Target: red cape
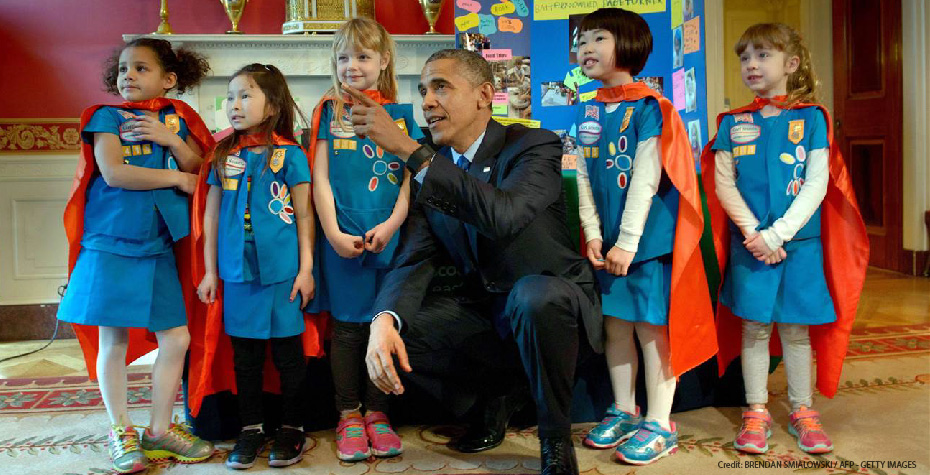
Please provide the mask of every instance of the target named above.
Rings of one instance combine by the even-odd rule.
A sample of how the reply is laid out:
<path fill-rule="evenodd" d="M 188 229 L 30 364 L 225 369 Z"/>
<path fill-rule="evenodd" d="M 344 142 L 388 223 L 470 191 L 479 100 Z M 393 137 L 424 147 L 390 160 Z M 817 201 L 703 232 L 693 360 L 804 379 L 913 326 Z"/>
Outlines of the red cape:
<path fill-rule="evenodd" d="M 635 82 L 623 86 L 599 89 L 595 100 L 602 102 L 634 101 L 647 97 L 655 98 L 659 104 L 663 118 L 660 146 L 663 169 L 680 195 L 673 253 L 669 315 L 669 335 L 672 369 L 676 377 L 710 359 L 717 351 L 713 311 L 700 248 L 700 239 L 703 232 L 704 222 L 700 195 L 691 148 L 683 122 L 670 101 L 641 82 Z"/>
<path fill-rule="evenodd" d="M 821 207 L 822 218 L 821 236 L 824 252 L 824 271 L 838 320 L 829 324 L 810 326 L 811 345 L 816 354 L 817 389 L 831 399 L 836 392 L 864 280 L 869 257 L 869 242 L 865 226 L 860 214 L 845 163 L 833 139 L 832 122 L 828 111 L 822 105 L 799 103 L 786 108 L 818 107 L 825 115 L 830 146 L 829 161 L 829 182 L 826 196 Z M 715 137 L 704 148 L 701 160 L 703 182 L 711 215 L 715 248 L 721 275 L 725 272 L 729 246 L 728 218 L 717 196 L 714 179 L 715 153 L 711 150 Z M 721 345 L 718 357 L 720 375 L 741 351 L 741 319 L 735 316 L 729 308 L 718 303 L 717 316 L 717 334 Z M 725 115 L 761 110 L 768 101 L 758 98 L 747 106 L 721 114 L 717 118 L 718 127 Z M 770 352 L 774 355 L 782 354 L 777 334 L 770 340 Z"/>
<path fill-rule="evenodd" d="M 188 405 L 193 416 L 197 415 L 206 396 L 223 391 L 236 391 L 231 340 L 225 332 L 223 324 L 223 286 L 221 280 L 217 287 L 216 300 L 207 306 L 203 319 L 191 326 L 191 338 L 190 363 L 188 377 Z M 205 273 L 204 254 L 203 218 L 206 206 L 206 198 L 209 187 L 207 178 L 212 169 L 213 149 L 201 167 L 197 189 L 193 199 L 191 254 L 190 274 L 195 286 L 199 285 Z M 302 336 L 305 357 L 323 357 L 323 340 L 327 329 L 326 322 L 317 315 L 305 313 L 305 330 Z M 280 382 L 271 358 L 266 358 L 263 374 L 265 391 L 279 392 Z M 266 144 L 264 138 L 253 135 L 243 137 L 229 152 L 234 153 L 242 148 Z M 273 145 L 297 145 L 297 143 L 273 134 Z"/>
<path fill-rule="evenodd" d="M 65 208 L 63 220 L 69 247 L 68 272 L 69 278 L 74 268 L 80 250 L 84 229 L 84 216 L 86 201 L 86 190 L 97 169 L 92 144 L 82 140 L 78 164 L 69 197 Z M 173 106 L 177 114 L 185 120 L 191 136 L 205 154 L 215 143 L 201 118 L 192 108 L 182 101 L 165 98 L 158 98 L 140 102 L 125 102 L 111 107 L 157 111 L 169 106 Z M 195 294 L 195 287 L 190 280 L 190 266 L 189 243 L 190 239 L 187 237 L 175 243 L 174 247 L 184 300 L 189 322 L 197 321 L 195 316 L 203 310 Z M 98 350 L 98 331 L 96 326 L 72 324 L 81 346 L 90 378 L 96 380 L 96 361 Z M 157 344 L 153 336 L 144 328 L 132 328 L 129 332 L 129 345 L 126 358 L 127 364 L 157 348 Z M 81 116 L 80 127 L 82 131 L 96 111 L 106 105 L 95 105 L 84 110 Z"/>

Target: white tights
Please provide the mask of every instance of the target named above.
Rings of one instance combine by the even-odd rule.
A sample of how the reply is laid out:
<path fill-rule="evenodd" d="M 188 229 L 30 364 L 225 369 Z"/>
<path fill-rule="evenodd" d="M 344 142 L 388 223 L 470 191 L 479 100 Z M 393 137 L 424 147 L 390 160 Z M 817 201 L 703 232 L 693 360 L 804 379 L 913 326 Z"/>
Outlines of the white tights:
<path fill-rule="evenodd" d="M 670 352 L 667 326 L 657 326 L 642 322 L 634 323 L 605 315 L 606 345 L 606 356 L 616 404 L 619 409 L 631 413 L 636 413 L 635 388 L 638 366 L 638 359 L 634 339 L 634 329 L 643 350 L 648 409 L 645 419 L 657 422 L 666 429 L 670 429 L 670 413 L 676 386 L 676 381 L 669 362 Z"/>
<path fill-rule="evenodd" d="M 778 323 L 779 336 L 781 340 L 786 374 L 788 382 L 788 394 L 793 410 L 798 410 L 801 406 L 810 407 L 812 403 L 811 366 L 812 362 L 808 326 Z M 747 404 L 766 404 L 768 399 L 767 383 L 770 362 L 769 345 L 773 325 L 743 319 L 742 332 L 742 370 L 745 385 Z"/>
<path fill-rule="evenodd" d="M 172 411 L 184 366 L 184 360 L 190 339 L 186 325 L 165 330 L 156 332 L 159 351 L 152 370 L 152 401 L 150 431 L 157 436 L 169 429 Z M 96 363 L 98 383 L 112 425 L 131 426 L 127 405 L 127 378 L 126 359 L 129 332 L 127 328 L 111 327 L 99 327 L 99 351 Z"/>

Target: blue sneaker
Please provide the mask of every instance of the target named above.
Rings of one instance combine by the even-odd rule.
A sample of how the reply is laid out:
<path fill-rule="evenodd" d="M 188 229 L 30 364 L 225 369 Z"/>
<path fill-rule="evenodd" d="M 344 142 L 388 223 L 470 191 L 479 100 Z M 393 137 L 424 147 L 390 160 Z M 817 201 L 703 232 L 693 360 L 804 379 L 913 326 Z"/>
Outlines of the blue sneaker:
<path fill-rule="evenodd" d="M 612 404 L 607 411 L 604 419 L 596 426 L 590 430 L 583 442 L 586 446 L 598 449 L 609 448 L 614 447 L 633 436 L 633 435 L 643 422 L 637 405 L 635 414 L 628 413 L 617 408 L 616 404 Z"/>
<path fill-rule="evenodd" d="M 678 436 L 677 428 L 674 422 L 671 423 L 671 431 L 666 431 L 654 421 L 644 423 L 630 440 L 618 447 L 616 452 L 619 460 L 633 465 L 645 465 L 653 462 L 665 456 L 677 452 Z"/>

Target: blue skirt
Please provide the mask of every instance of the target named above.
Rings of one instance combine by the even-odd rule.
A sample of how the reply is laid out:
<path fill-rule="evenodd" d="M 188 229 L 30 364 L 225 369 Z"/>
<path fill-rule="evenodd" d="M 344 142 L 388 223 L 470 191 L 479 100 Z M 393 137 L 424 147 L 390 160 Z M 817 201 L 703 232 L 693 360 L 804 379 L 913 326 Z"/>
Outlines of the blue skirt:
<path fill-rule="evenodd" d="M 633 322 L 643 322 L 660 326 L 668 325 L 668 319 L 671 273 L 671 255 L 667 254 L 631 265 L 626 276 L 616 276 L 602 270 L 596 272 L 601 288 L 603 315 Z"/>
<path fill-rule="evenodd" d="M 299 292 L 292 303 L 289 299 L 294 280 L 289 280 L 264 286 L 257 280 L 246 282 L 224 282 L 224 326 L 227 334 L 234 337 L 258 339 L 282 338 L 302 334 L 305 328 L 303 313 L 300 308 L 301 298 Z"/>
<path fill-rule="evenodd" d="M 58 311 L 58 318 L 63 321 L 86 325 L 128 328 L 145 328 L 155 332 L 186 325 L 187 319 L 175 257 L 172 251 L 155 256 L 139 257 L 123 256 L 107 252 L 83 248 L 79 255 Z"/>
<path fill-rule="evenodd" d="M 720 297 L 720 302 L 727 306 L 739 317 L 763 323 L 780 323 L 814 325 L 830 323 L 836 320 L 834 305 L 825 280 L 822 244 L 819 237 L 786 242 L 783 247 L 788 257 L 780 263 L 772 266 L 756 260 L 742 244 L 742 239 L 730 238 L 729 258 Z"/>
<path fill-rule="evenodd" d="M 373 318 L 372 307 L 383 278 L 387 270 L 367 267 L 363 266 L 360 258 L 346 259 L 339 256 L 325 237 L 320 238 L 321 257 L 320 261 L 321 276 L 324 283 L 319 291 L 327 293 L 321 296 L 322 301 L 327 302 L 329 311 L 335 319 L 344 322 L 368 322 Z"/>

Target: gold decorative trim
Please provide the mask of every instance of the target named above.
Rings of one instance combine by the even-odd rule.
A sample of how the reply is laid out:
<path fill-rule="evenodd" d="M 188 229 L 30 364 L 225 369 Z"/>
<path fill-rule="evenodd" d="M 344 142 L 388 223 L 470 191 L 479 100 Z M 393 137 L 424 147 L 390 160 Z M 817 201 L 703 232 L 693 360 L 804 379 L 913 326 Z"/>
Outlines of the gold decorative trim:
<path fill-rule="evenodd" d="M 0 119 L 0 154 L 25 153 L 48 153 L 66 151 L 78 151 L 80 147 L 79 119 L 73 118 L 14 118 L 10 119 Z"/>

